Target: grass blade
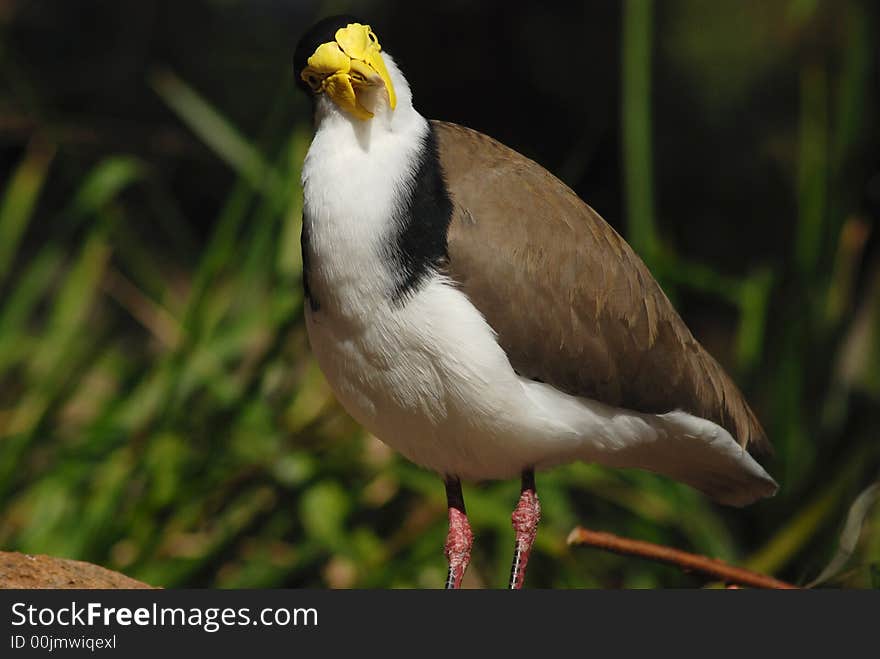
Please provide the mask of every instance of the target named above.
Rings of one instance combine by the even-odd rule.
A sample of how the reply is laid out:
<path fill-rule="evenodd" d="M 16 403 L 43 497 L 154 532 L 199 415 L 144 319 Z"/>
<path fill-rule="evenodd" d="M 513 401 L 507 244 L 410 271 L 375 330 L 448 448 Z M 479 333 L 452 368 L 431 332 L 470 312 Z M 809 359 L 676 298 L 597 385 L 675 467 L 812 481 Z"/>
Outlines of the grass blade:
<path fill-rule="evenodd" d="M 626 0 L 623 11 L 622 70 L 622 121 L 626 203 L 628 222 L 628 241 L 650 267 L 656 261 L 657 241 L 654 212 L 651 123 L 651 62 L 653 7 L 652 0 Z"/>
<path fill-rule="evenodd" d="M 23 160 L 15 171 L 6 188 L 0 209 L 0 284 L 5 279 L 11 268 L 20 243 L 33 212 L 54 154 L 54 148 L 37 138 L 31 141 Z"/>
<path fill-rule="evenodd" d="M 151 79 L 152 86 L 161 97 L 196 134 L 225 162 L 248 181 L 256 189 L 263 191 L 270 191 L 279 185 L 279 178 L 256 148 L 238 132 L 232 124 L 194 90 L 183 81 L 171 72 L 165 71 L 154 74 Z"/>

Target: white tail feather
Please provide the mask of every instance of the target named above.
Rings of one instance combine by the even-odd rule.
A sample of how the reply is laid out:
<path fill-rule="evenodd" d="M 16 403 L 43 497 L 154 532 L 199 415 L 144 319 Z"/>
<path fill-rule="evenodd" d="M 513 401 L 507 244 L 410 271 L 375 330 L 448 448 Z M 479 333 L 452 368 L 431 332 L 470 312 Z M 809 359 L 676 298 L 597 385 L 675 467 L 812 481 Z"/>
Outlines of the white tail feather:
<path fill-rule="evenodd" d="M 778 488 L 777 482 L 734 439 L 727 430 L 711 421 L 678 410 L 664 414 L 644 414 L 605 405 L 589 399 L 568 396 L 545 384 L 521 379 L 530 399 L 556 421 L 564 424 L 580 438 L 574 455 L 559 456 L 548 461 L 547 465 L 575 458 L 612 467 L 644 469 L 676 479 L 701 491 L 721 503 L 734 506 L 744 506 L 764 497 L 773 496 Z"/>
<path fill-rule="evenodd" d="M 725 429 L 712 422 L 680 411 L 654 416 L 658 432 L 654 438 L 632 443 L 616 451 L 604 453 L 595 460 L 608 466 L 641 468 L 665 475 L 685 483 L 701 491 L 721 503 L 734 506 L 745 506 L 761 498 L 772 496 L 778 491 L 778 484 L 749 453 L 739 445 Z"/>

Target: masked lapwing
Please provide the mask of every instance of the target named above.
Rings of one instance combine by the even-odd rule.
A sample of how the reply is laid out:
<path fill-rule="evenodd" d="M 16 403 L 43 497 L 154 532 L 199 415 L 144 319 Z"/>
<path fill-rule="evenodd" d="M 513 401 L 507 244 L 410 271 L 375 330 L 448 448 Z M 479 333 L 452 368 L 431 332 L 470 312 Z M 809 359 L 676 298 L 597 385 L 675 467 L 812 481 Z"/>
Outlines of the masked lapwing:
<path fill-rule="evenodd" d="M 473 542 L 461 490 L 461 480 L 522 478 L 521 496 L 512 516 L 516 539 L 510 587 L 521 587 L 540 516 L 534 471 L 577 460 L 656 472 L 686 483 L 722 503 L 741 506 L 775 493 L 777 484 L 745 449 L 769 448 L 763 429 L 733 381 L 692 335 L 639 257 L 593 209 L 543 167 L 479 132 L 449 123 L 427 120 L 415 109 L 409 84 L 370 26 L 346 15 L 321 20 L 302 37 L 295 52 L 295 80 L 313 99 L 315 131 L 302 171 L 304 202 L 302 241 L 307 330 L 313 352 L 339 401 L 360 424 L 413 462 L 436 472 L 445 480 L 449 511 L 447 587 L 460 587 Z"/>

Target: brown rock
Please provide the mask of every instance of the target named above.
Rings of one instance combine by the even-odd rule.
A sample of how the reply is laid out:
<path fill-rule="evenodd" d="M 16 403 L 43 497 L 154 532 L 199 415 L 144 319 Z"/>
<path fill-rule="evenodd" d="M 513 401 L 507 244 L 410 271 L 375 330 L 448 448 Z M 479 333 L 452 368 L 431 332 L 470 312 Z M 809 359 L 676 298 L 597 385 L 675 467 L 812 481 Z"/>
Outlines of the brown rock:
<path fill-rule="evenodd" d="M 41 555 L 30 555 L 12 552 L 0 552 L 0 589 L 48 589 L 52 588 L 81 589 L 148 589 L 153 587 L 121 574 L 90 563 Z"/>

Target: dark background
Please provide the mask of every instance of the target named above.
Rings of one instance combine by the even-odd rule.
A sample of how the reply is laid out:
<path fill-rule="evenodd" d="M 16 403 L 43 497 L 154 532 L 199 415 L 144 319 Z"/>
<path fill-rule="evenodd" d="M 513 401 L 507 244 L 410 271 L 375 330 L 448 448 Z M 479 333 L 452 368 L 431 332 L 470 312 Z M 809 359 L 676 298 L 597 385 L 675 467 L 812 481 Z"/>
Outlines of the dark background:
<path fill-rule="evenodd" d="M 549 4 L 236 1 L 1 1 L 0 13 L 0 548 L 87 559 L 163 586 L 440 586 L 444 575 L 445 507 L 440 479 L 406 463 L 360 430 L 334 402 L 308 351 L 301 320 L 298 172 L 310 135 L 309 101 L 293 86 L 291 59 L 297 38 L 318 16 L 345 11 L 362 16 L 406 73 L 420 113 L 480 129 L 533 158 L 566 181 L 635 246 L 697 336 L 736 378 L 764 423 L 777 450 L 765 464 L 783 486 L 777 498 L 741 511 L 717 507 L 685 487 L 652 475 L 576 464 L 538 476 L 546 515 L 528 582 L 533 586 L 686 586 L 701 582 L 669 568 L 565 546 L 565 536 L 576 523 L 721 557 L 804 584 L 820 574 L 841 543 L 853 551 L 826 583 L 862 587 L 880 582 L 880 514 L 876 502 L 880 429 L 880 273 L 876 224 L 880 209 L 880 129 L 878 125 L 878 10 L 872 2 L 674 0 Z M 497 482 L 465 489 L 478 541 L 468 586 L 504 584 L 512 541 L 509 519 L 518 484 Z"/>

